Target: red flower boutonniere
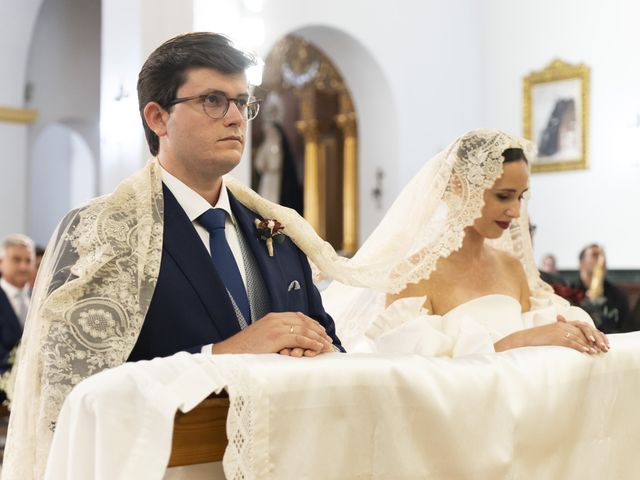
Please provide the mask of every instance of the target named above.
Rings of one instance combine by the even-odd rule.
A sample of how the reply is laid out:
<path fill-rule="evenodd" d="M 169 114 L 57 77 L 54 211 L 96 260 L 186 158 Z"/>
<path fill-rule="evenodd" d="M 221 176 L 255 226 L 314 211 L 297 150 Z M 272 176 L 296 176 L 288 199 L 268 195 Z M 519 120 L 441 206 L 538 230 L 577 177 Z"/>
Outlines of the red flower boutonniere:
<path fill-rule="evenodd" d="M 261 239 L 265 240 L 269 256 L 273 257 L 274 253 L 273 246 L 273 240 L 275 239 L 279 243 L 285 240 L 283 230 L 285 227 L 275 219 L 262 219 L 264 220 L 255 219 L 255 225 L 259 234 Z"/>

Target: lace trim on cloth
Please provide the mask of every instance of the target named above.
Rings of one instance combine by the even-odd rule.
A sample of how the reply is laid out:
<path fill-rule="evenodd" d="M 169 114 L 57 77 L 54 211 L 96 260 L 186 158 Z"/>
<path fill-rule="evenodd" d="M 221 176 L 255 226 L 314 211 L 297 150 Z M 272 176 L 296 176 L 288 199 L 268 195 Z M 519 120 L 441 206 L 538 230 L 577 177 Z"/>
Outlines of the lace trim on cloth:
<path fill-rule="evenodd" d="M 249 480 L 265 478 L 271 473 L 267 455 L 270 439 L 270 432 L 268 424 L 269 401 L 268 396 L 264 395 L 265 385 L 257 378 L 250 373 L 252 369 L 248 367 L 244 356 L 232 356 L 234 358 L 216 359 L 216 363 L 222 368 L 228 381 L 226 389 L 229 395 L 230 403 L 226 424 L 228 444 L 223 457 L 223 467 L 226 478 L 234 480 Z M 246 358 L 255 358 L 251 356 Z"/>

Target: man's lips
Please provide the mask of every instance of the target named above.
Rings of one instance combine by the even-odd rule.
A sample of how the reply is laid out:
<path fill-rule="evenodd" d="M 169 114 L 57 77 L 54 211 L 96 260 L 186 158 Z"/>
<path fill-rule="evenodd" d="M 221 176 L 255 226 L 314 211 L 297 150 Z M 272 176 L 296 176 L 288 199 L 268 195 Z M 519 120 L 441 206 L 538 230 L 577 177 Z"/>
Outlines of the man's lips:
<path fill-rule="evenodd" d="M 510 223 L 509 221 L 503 222 L 505 221 L 496 221 L 495 223 L 501 228 L 504 230 L 505 230 L 509 227 Z"/>
<path fill-rule="evenodd" d="M 243 142 L 243 138 L 240 136 L 230 136 L 220 139 L 220 141 L 236 141 L 242 144 Z"/>

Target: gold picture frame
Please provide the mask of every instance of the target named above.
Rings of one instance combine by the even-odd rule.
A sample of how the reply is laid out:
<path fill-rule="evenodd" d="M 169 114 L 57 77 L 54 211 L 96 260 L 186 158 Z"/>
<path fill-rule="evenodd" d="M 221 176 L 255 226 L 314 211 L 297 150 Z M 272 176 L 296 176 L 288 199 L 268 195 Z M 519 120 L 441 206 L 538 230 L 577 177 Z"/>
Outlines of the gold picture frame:
<path fill-rule="evenodd" d="M 590 68 L 583 64 L 572 65 L 556 58 L 543 70 L 532 72 L 523 79 L 524 108 L 523 115 L 524 136 L 534 142 L 538 149 L 537 157 L 532 160 L 532 172 L 542 172 L 586 169 L 588 165 L 589 87 L 590 89 Z"/>

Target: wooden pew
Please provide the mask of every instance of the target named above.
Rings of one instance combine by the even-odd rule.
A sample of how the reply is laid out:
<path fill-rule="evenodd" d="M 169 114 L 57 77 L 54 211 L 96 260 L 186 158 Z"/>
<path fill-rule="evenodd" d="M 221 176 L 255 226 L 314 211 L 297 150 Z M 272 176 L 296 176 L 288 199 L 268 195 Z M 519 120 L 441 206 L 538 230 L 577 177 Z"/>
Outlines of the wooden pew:
<path fill-rule="evenodd" d="M 174 422 L 171 456 L 169 462 L 169 467 L 181 466 L 212 462 L 221 461 L 227 444 L 226 429 L 226 422 L 229 405 L 229 399 L 227 394 L 224 392 L 218 395 L 211 395 L 188 413 L 177 412 Z"/>

